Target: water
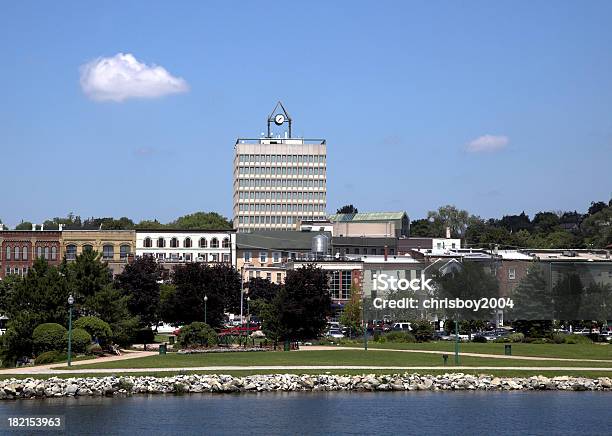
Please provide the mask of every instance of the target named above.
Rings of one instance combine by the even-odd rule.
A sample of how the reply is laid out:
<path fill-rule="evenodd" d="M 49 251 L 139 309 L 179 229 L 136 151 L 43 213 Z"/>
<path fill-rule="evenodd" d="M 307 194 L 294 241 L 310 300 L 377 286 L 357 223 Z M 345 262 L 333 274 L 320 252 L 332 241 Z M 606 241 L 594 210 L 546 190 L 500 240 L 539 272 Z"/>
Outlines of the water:
<path fill-rule="evenodd" d="M 393 435 L 398 434 L 466 435 L 489 434 L 503 435 L 510 434 L 532 435 L 563 434 L 599 435 L 612 433 L 612 394 L 600 392 L 409 392 L 355 393 L 330 392 L 326 393 L 276 393 L 232 395 L 197 394 L 180 396 L 136 396 L 124 398 L 93 398 L 86 397 L 0 402 L 0 419 L 5 421 L 8 416 L 43 414 L 57 414 L 66 416 L 66 433 L 82 435 L 172 435 L 218 434 L 222 435 L 325 434 Z"/>

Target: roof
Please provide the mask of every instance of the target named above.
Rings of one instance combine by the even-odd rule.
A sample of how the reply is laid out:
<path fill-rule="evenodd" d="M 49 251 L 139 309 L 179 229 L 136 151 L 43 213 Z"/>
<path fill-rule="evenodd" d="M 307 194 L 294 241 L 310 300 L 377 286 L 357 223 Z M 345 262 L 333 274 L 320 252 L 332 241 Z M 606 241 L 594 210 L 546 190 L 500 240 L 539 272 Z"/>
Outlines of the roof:
<path fill-rule="evenodd" d="M 358 236 L 334 236 L 330 242 L 335 246 L 347 246 L 370 247 L 381 247 L 385 245 L 389 247 L 395 247 L 397 243 L 397 239 L 392 237 L 380 237 Z"/>
<path fill-rule="evenodd" d="M 331 232 L 310 232 L 294 231 L 270 230 L 268 231 L 255 231 L 248 233 L 237 233 L 237 248 L 245 250 L 252 249 L 266 249 L 289 250 L 311 250 L 312 246 L 312 241 L 314 237 L 320 234 L 325 234 L 331 239 Z"/>
<path fill-rule="evenodd" d="M 328 216 L 329 221 L 342 222 L 371 221 L 394 220 L 402 220 L 404 216 L 407 216 L 406 212 L 402 211 L 398 212 L 372 212 L 362 213 L 340 214 L 332 214 Z"/>

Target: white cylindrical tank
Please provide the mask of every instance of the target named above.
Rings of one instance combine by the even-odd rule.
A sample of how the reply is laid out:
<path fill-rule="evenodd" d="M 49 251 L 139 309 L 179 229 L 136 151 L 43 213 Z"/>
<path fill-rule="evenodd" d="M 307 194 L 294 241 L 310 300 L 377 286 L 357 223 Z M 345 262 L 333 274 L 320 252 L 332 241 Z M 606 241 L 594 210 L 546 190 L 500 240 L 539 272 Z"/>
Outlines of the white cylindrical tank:
<path fill-rule="evenodd" d="M 329 239 L 325 234 L 319 234 L 312 239 L 312 253 L 323 256 L 327 255 L 328 251 Z"/>

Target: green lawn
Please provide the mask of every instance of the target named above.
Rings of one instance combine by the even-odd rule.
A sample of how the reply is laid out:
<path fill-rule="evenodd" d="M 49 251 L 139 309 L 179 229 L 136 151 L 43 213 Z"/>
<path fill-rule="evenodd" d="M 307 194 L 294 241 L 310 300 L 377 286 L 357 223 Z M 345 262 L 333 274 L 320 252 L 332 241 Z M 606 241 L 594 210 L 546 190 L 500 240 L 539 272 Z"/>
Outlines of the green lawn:
<path fill-rule="evenodd" d="M 433 354 L 406 353 L 390 351 L 337 350 L 282 352 L 224 353 L 184 355 L 173 353 L 151 356 L 120 361 L 104 362 L 81 365 L 73 365 L 71 370 L 105 368 L 181 368 L 215 366 L 296 366 L 300 365 L 361 366 L 437 366 L 444 367 L 442 356 Z M 543 367 L 552 366 L 612 368 L 612 362 L 578 362 L 541 361 L 515 360 L 461 356 L 460 365 L 473 366 L 532 366 Z M 453 355 L 449 353 L 449 368 L 453 362 Z"/>
<path fill-rule="evenodd" d="M 512 343 L 512 355 L 517 356 L 566 358 L 575 359 L 603 359 L 612 361 L 612 344 L 540 344 Z M 443 351 L 454 352 L 455 342 L 443 341 L 420 343 L 376 343 L 371 341 L 368 344 L 368 348 L 401 349 Z M 460 343 L 460 352 L 466 352 L 504 355 L 504 343 Z M 364 342 L 356 342 L 345 346 L 355 346 L 362 347 Z"/>

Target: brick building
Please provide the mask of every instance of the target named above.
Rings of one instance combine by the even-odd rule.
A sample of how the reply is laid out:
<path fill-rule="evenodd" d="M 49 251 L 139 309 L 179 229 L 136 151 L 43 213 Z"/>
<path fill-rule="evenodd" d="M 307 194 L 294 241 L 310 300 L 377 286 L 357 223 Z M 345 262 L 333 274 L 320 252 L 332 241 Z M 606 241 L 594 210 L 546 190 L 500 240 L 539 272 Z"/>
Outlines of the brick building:
<path fill-rule="evenodd" d="M 10 274 L 25 275 L 32 266 L 37 258 L 44 258 L 52 265 L 59 265 L 61 261 L 61 232 L 56 230 L 0 230 L 0 280 Z"/>

